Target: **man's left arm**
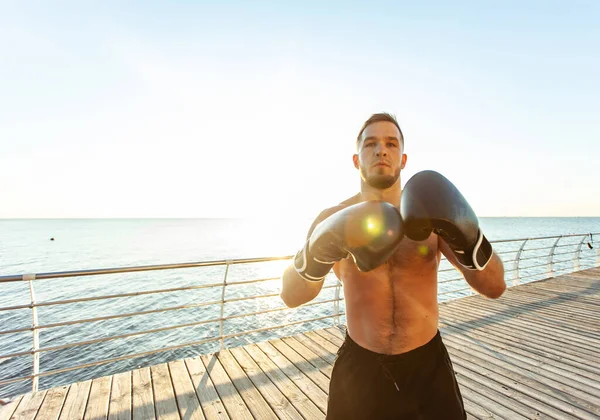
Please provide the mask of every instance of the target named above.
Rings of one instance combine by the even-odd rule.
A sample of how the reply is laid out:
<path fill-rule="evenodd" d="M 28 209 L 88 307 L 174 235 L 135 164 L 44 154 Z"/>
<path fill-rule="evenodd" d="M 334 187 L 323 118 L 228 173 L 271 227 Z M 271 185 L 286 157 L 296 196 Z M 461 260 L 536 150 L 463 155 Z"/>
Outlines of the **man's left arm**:
<path fill-rule="evenodd" d="M 483 270 L 479 271 L 474 269 L 470 269 L 465 267 L 459 263 L 454 253 L 448 245 L 442 238 L 438 236 L 438 245 L 439 249 L 452 265 L 460 271 L 469 285 L 477 292 L 489 298 L 497 299 L 503 294 L 506 288 L 506 284 L 504 278 L 504 271 L 503 262 L 497 254 L 493 252 L 490 260 Z"/>

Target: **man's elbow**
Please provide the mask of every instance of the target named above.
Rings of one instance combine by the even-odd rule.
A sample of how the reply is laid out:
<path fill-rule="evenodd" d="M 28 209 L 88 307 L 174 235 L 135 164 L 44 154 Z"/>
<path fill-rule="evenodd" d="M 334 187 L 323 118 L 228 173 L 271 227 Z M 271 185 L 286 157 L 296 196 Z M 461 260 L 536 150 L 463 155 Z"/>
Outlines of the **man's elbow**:
<path fill-rule="evenodd" d="M 506 289 L 506 283 L 503 281 L 496 286 L 492 288 L 489 289 L 486 294 L 486 297 L 493 299 L 497 299 L 501 297 L 504 293 Z"/>
<path fill-rule="evenodd" d="M 303 295 L 295 293 L 287 293 L 283 290 L 280 294 L 281 299 L 288 308 L 295 308 L 304 304 L 312 300 L 317 296 L 318 292 L 316 293 L 303 294 Z"/>
<path fill-rule="evenodd" d="M 490 262 L 490 266 L 485 270 L 488 271 L 487 279 L 486 283 L 489 284 L 487 292 L 485 295 L 489 298 L 493 299 L 497 299 L 501 297 L 504 293 L 507 287 L 505 280 L 505 274 L 503 262 L 497 254 L 494 254 L 493 260 Z"/>
<path fill-rule="evenodd" d="M 301 305 L 304 302 L 300 302 L 287 294 L 288 293 L 281 292 L 279 296 L 285 305 L 289 308 L 295 308 Z"/>

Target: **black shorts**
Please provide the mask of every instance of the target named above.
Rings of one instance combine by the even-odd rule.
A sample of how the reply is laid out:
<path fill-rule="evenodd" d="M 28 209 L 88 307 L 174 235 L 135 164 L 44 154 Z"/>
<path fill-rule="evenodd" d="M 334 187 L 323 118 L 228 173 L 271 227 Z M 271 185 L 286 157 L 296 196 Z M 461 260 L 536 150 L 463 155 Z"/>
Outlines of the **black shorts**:
<path fill-rule="evenodd" d="M 330 382 L 327 416 L 327 420 L 370 419 L 430 419 L 443 420 L 467 419 L 462 398 L 449 355 L 438 331 L 435 337 L 425 345 L 405 353 L 397 355 L 387 355 L 379 354 L 363 348 L 353 341 L 347 333 L 334 364 Z"/>

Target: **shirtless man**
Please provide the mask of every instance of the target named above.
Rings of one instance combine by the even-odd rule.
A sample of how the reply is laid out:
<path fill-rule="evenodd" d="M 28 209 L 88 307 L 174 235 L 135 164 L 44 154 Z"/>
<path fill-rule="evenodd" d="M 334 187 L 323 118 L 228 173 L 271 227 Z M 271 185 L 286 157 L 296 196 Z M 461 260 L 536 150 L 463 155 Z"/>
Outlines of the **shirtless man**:
<path fill-rule="evenodd" d="M 330 382 L 327 419 L 465 419 L 466 415 L 452 365 L 438 329 L 437 273 L 442 254 L 460 271 L 469 285 L 477 292 L 489 298 L 499 298 L 506 288 L 502 262 L 479 228 L 475 214 L 456 188 L 442 176 L 432 171 L 418 173 L 401 189 L 400 173 L 406 163 L 403 135 L 395 118 L 388 114 L 374 114 L 364 124 L 359 133 L 353 162 L 361 177 L 360 192 L 336 206 L 322 211 L 310 227 L 306 243 L 282 276 L 281 298 L 288 307 L 297 307 L 316 298 L 322 287 L 324 278 L 331 268 L 343 284 L 346 306 L 347 329 L 345 341 L 338 351 Z"/>

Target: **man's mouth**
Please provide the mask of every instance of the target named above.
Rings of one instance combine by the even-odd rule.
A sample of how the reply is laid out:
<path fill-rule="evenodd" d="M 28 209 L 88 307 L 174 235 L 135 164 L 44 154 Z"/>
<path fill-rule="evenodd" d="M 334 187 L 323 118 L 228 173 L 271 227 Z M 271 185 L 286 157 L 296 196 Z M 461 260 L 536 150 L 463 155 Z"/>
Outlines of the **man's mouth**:
<path fill-rule="evenodd" d="M 391 167 L 391 165 L 386 162 L 380 161 L 382 162 L 378 162 L 373 165 L 375 167 Z"/>

